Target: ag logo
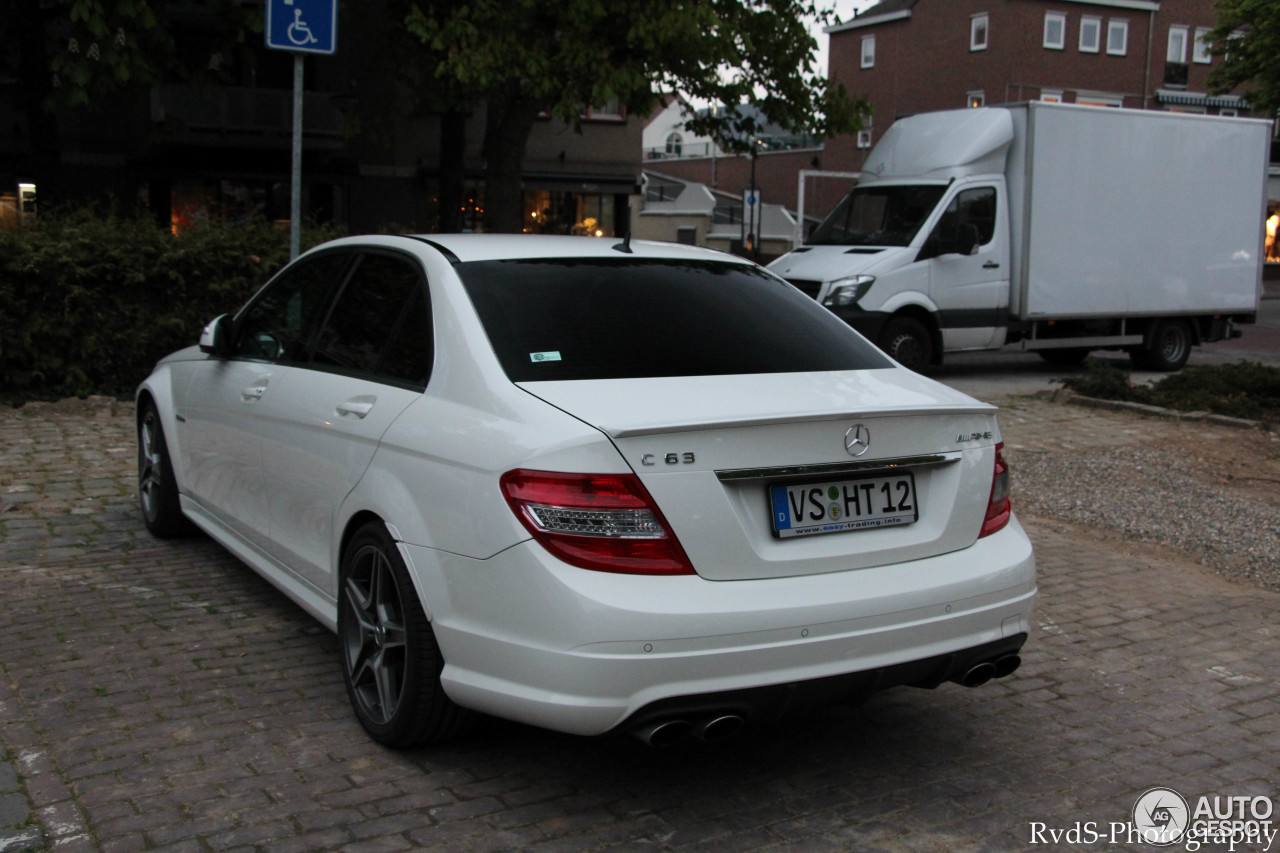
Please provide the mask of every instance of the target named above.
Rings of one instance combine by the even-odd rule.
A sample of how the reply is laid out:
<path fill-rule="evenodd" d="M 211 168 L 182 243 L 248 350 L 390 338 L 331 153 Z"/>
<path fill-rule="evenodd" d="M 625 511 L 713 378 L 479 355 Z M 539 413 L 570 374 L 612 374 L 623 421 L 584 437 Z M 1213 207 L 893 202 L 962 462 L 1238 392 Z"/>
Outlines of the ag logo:
<path fill-rule="evenodd" d="M 1156 787 L 1144 792 L 1135 803 L 1133 810 L 1133 823 L 1144 842 L 1159 846 L 1171 845 L 1181 840 L 1188 827 L 1190 812 L 1187 802 L 1179 793 L 1170 788 Z"/>

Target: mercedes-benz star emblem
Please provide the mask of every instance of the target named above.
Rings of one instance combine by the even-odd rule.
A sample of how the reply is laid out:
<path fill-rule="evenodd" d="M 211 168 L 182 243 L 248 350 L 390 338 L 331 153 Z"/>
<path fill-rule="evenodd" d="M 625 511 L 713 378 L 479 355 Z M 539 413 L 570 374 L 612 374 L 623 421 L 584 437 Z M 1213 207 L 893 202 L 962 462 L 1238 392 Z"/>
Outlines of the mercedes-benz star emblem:
<path fill-rule="evenodd" d="M 869 430 L 861 423 L 850 428 L 845 435 L 845 447 L 848 453 L 853 456 L 861 456 L 869 449 L 870 437 Z"/>

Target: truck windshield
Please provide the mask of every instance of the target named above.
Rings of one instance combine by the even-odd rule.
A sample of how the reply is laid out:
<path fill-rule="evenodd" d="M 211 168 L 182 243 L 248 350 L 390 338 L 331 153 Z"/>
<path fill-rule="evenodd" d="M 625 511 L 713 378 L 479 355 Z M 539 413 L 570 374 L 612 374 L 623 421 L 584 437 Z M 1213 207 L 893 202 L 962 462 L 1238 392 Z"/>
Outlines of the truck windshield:
<path fill-rule="evenodd" d="M 909 244 L 945 191 L 945 185 L 871 186 L 855 187 L 816 228 L 807 242 L 812 245 L 905 246 Z"/>

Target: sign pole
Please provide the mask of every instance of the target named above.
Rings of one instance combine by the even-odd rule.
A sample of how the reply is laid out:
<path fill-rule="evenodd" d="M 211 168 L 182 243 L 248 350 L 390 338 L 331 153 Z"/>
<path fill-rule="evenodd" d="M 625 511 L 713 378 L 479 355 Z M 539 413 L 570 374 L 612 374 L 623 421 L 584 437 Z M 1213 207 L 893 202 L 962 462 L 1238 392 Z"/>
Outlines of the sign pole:
<path fill-rule="evenodd" d="M 294 52 L 293 80 L 290 197 L 290 261 L 300 254 L 301 233 L 301 182 L 304 86 L 304 53 L 331 55 L 336 52 L 337 18 L 337 0 L 266 0 L 264 35 L 266 46 L 271 49 Z"/>
<path fill-rule="evenodd" d="M 292 118 L 291 205 L 290 246 L 290 260 L 296 258 L 300 252 L 301 212 L 301 178 L 303 111 L 303 99 L 304 55 L 296 52 L 294 59 Z"/>

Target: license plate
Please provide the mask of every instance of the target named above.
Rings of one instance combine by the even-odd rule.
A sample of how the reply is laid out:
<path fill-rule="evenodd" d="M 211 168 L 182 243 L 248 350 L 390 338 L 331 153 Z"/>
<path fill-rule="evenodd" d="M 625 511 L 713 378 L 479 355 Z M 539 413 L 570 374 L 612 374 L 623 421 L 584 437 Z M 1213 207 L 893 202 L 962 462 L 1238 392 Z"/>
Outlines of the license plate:
<path fill-rule="evenodd" d="M 784 538 L 897 526 L 914 523 L 919 517 L 912 472 L 903 472 L 876 477 L 795 484 L 776 484 L 769 487 L 774 536 Z"/>

